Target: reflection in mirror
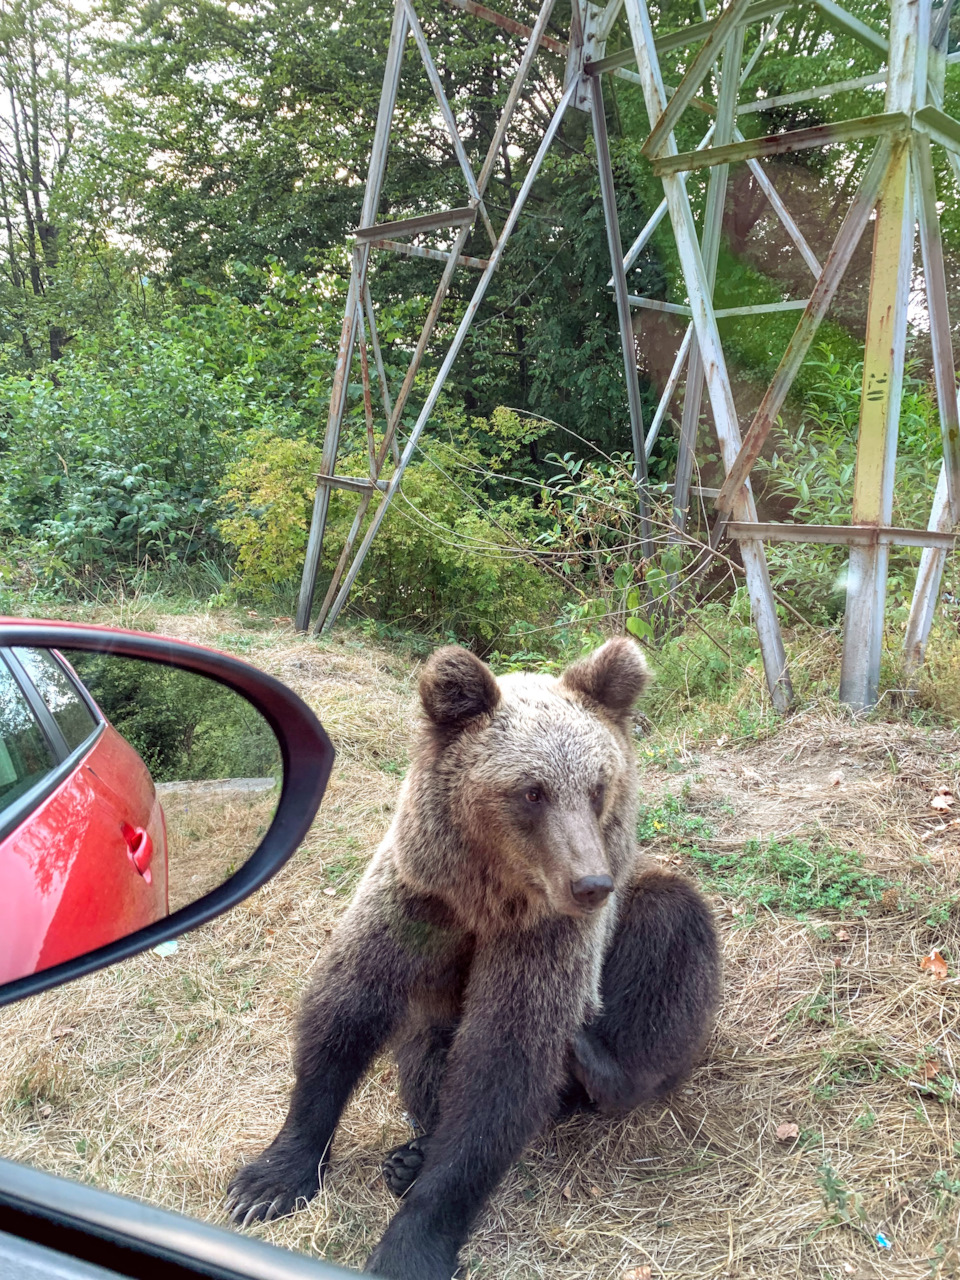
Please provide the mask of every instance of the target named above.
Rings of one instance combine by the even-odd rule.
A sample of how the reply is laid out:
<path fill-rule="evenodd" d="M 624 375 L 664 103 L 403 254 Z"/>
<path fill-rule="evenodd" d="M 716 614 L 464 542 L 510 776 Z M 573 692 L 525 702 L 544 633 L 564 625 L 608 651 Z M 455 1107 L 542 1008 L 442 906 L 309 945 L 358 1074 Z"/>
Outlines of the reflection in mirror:
<path fill-rule="evenodd" d="M 0 650 L 0 982 L 9 982 L 119 939 L 205 895 L 228 879 L 254 852 L 268 828 L 279 798 L 283 769 L 277 740 L 262 716 L 240 695 L 214 680 L 166 666 L 115 654 L 19 647 Z"/>

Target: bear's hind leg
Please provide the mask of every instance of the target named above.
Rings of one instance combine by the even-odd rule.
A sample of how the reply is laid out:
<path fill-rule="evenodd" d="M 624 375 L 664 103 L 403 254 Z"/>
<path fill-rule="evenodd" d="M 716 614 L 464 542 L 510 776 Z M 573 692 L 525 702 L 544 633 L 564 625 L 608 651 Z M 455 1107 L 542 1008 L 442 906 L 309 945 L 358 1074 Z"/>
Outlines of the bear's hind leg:
<path fill-rule="evenodd" d="M 418 1176 L 429 1149 L 429 1135 L 437 1123 L 440 1092 L 447 1064 L 447 1056 L 456 1031 L 455 1023 L 422 1028 L 401 1042 L 396 1050 L 401 1096 L 410 1118 L 423 1133 L 389 1152 L 383 1162 L 383 1175 L 389 1189 L 399 1198 L 407 1192 Z"/>
<path fill-rule="evenodd" d="M 447 1066 L 447 1057 L 456 1032 L 456 1022 L 424 1026 L 397 1044 L 395 1054 L 399 1076 L 400 1094 L 406 1109 L 418 1127 L 430 1133 L 435 1126 L 438 1116 L 440 1094 Z"/>
<path fill-rule="evenodd" d="M 711 1032 L 720 995 L 720 953 L 710 907 L 695 887 L 684 878 L 653 869 L 641 875 L 625 896 L 615 936 L 605 962 L 601 982 L 603 1012 L 577 1034 L 571 1052 L 571 1074 L 601 1112 L 622 1112 L 667 1093 L 692 1070 Z"/>

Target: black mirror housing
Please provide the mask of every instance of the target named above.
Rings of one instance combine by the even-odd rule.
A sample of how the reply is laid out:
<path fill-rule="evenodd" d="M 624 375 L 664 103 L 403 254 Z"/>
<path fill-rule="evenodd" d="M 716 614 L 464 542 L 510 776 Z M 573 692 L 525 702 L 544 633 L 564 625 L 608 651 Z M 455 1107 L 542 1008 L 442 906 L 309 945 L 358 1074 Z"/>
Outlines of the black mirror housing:
<path fill-rule="evenodd" d="M 0 619 L 0 648 L 66 649 L 136 658 L 212 679 L 239 694 L 261 715 L 277 739 L 283 766 L 283 779 L 279 802 L 269 827 L 253 854 L 223 884 L 161 919 L 104 946 L 0 985 L 0 1006 L 113 964 L 205 923 L 246 898 L 277 872 L 299 847 L 319 807 L 333 765 L 334 749 L 318 718 L 300 698 L 278 680 L 233 657 L 208 648 L 150 634 L 96 626 L 81 626 L 61 622 Z"/>

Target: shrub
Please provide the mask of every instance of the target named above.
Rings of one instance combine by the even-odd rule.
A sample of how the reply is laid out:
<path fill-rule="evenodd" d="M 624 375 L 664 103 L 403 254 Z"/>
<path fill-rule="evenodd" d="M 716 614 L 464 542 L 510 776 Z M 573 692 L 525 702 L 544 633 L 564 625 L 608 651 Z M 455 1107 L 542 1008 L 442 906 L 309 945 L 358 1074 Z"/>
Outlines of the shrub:
<path fill-rule="evenodd" d="M 759 459 L 757 469 L 764 477 L 764 494 L 787 504 L 793 522 L 849 524 L 854 477 L 861 391 L 862 363 L 840 361 L 827 348 L 820 348 L 820 360 L 808 362 L 821 373 L 816 383 L 808 388 L 801 424 L 791 432 L 781 425 L 775 433 L 775 452 L 770 460 Z M 925 383 L 906 373 L 900 417 L 893 525 L 924 528 L 928 518 L 941 458 L 940 429 L 936 405 Z M 815 623 L 833 620 L 844 608 L 844 570 L 849 553 L 842 546 L 770 544 L 766 552 L 776 590 Z M 903 606 L 912 590 L 918 554 L 902 548 L 890 548 L 888 595 L 893 607 Z"/>
<path fill-rule="evenodd" d="M 241 452 L 226 471 L 218 506 L 223 513 L 217 527 L 221 537 L 235 552 L 235 568 L 239 583 L 254 596 L 265 588 L 283 586 L 299 578 L 303 565 L 315 488 L 315 476 L 320 468 L 320 449 L 310 441 L 274 435 L 269 430 L 258 430 L 247 435 Z"/>
<path fill-rule="evenodd" d="M 278 411 L 249 397 L 240 378 L 218 378 L 187 343 L 167 333 L 140 334 L 121 318 L 109 344 L 78 345 L 49 375 L 0 379 L 0 526 L 7 538 L 26 539 L 50 561 L 81 573 L 108 573 L 153 562 L 164 564 L 215 554 L 218 548 L 215 499 L 223 470 L 244 432 L 268 422 L 276 429 Z"/>
<path fill-rule="evenodd" d="M 531 560 L 527 547 L 537 531 L 537 514 L 528 498 L 493 501 L 461 466 L 470 444 L 461 431 L 454 442 L 433 439 L 424 449 L 425 460 L 411 465 L 365 560 L 351 603 L 353 608 L 384 622 L 431 633 L 449 633 L 486 653 L 517 620 L 533 620 L 558 607 L 563 590 Z M 235 549 L 239 588 L 255 598 L 271 588 L 293 589 L 302 569 L 314 489 L 313 475 L 319 470 L 319 450 L 305 442 L 286 440 L 265 432 L 251 435 L 226 474 L 219 527 L 223 538 Z M 358 496 L 335 491 L 331 496 L 319 590 L 324 590 L 356 513 Z M 345 475 L 365 471 L 365 456 L 348 450 L 337 464 Z M 453 467 L 462 479 L 450 480 Z"/>

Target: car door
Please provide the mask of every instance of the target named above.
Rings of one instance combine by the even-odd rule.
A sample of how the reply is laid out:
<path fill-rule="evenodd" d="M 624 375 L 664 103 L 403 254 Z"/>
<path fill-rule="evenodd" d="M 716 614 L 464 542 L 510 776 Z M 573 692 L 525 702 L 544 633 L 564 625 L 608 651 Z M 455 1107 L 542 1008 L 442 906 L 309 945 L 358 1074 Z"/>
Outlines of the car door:
<path fill-rule="evenodd" d="M 132 848 L 142 848 L 143 832 L 163 845 L 162 821 L 153 788 L 142 762 L 75 686 L 65 670 L 50 654 L 23 649 L 0 651 L 0 980 L 11 980 L 58 963 L 136 930 L 166 913 L 166 875 L 162 857 L 155 877 L 150 865 L 137 867 Z M 115 785 L 121 764 L 126 763 L 128 782 L 119 793 Z"/>

